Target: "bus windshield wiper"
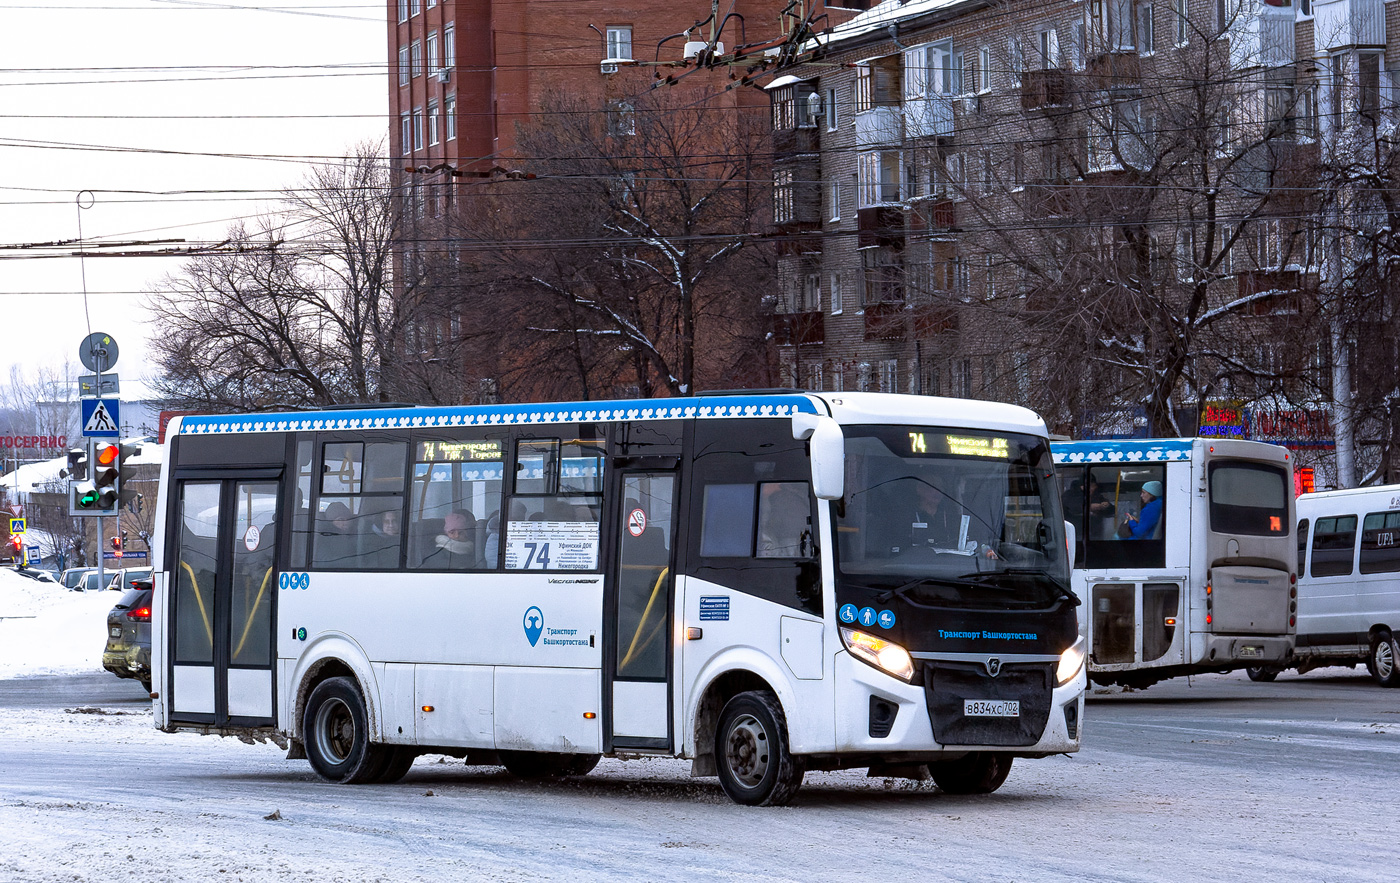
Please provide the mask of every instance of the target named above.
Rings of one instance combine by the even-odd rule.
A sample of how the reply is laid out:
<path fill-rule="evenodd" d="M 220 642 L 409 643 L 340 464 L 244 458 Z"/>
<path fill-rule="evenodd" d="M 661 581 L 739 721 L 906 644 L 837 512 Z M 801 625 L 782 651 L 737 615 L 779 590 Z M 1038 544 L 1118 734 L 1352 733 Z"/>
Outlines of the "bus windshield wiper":
<path fill-rule="evenodd" d="M 974 581 L 958 578 L 924 576 L 914 579 L 894 588 L 873 589 L 879 592 L 876 599 L 881 603 L 887 603 L 892 597 L 898 597 L 907 602 L 919 606 L 909 595 L 912 590 L 928 586 L 939 586 L 956 589 L 961 588 L 982 588 L 982 583 Z M 952 597 L 945 600 L 954 600 Z"/>
<path fill-rule="evenodd" d="M 993 582 L 995 577 L 1001 575 L 1026 576 L 1035 576 L 1042 577 L 1055 588 L 1059 596 L 1071 601 L 1073 606 L 1080 606 L 1081 600 L 1062 581 L 1053 578 L 1048 572 L 1038 568 L 1011 567 L 997 570 L 962 575 L 957 579 L 976 585 L 984 585 L 989 582 Z"/>

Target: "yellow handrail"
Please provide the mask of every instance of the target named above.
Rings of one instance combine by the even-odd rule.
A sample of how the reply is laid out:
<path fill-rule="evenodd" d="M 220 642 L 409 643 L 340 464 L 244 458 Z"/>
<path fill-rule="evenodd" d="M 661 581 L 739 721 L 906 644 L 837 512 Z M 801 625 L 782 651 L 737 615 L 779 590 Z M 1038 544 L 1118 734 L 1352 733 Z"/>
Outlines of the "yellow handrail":
<path fill-rule="evenodd" d="M 231 659 L 238 657 L 249 635 L 260 602 L 266 591 L 273 568 L 269 567 L 265 575 L 257 596 L 248 614 L 243 632 L 237 646 L 231 655 Z"/>
<path fill-rule="evenodd" d="M 641 637 L 643 627 L 646 623 L 650 615 L 662 585 L 669 571 L 669 566 L 663 568 L 658 576 L 647 605 L 638 623 L 628 650 L 623 659 L 618 665 L 619 670 L 625 668 L 632 659 L 638 647 L 638 642 Z M 646 643 L 650 643 L 650 639 L 642 645 L 646 647 Z"/>
<path fill-rule="evenodd" d="M 203 621 L 212 651 L 213 644 L 212 628 L 208 613 L 205 607 L 194 572 L 188 563 L 182 560 L 180 564 L 189 574 L 190 581 Z"/>

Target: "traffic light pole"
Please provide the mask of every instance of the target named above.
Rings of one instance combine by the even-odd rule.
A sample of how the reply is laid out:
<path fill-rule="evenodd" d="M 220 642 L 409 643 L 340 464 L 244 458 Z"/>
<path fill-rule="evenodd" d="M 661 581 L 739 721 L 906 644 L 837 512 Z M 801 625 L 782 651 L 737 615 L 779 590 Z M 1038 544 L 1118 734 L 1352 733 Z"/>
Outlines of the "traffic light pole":
<path fill-rule="evenodd" d="M 105 518 L 99 517 L 95 519 L 98 526 L 97 567 L 99 575 L 98 584 L 99 590 L 106 589 L 106 583 L 104 561 L 105 533 L 104 528 Z"/>

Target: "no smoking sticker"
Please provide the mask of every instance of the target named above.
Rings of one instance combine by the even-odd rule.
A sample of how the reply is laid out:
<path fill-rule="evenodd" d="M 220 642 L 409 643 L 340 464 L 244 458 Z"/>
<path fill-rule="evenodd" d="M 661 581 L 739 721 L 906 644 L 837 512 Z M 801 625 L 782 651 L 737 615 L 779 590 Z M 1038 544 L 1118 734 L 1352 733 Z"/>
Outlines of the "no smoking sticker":
<path fill-rule="evenodd" d="M 640 537 L 645 530 L 647 519 L 645 512 L 639 508 L 633 510 L 629 513 L 627 526 L 630 534 L 635 537 Z"/>
<path fill-rule="evenodd" d="M 248 551 L 256 551 L 260 543 L 260 529 L 256 526 L 250 525 L 247 529 L 243 537 L 243 543 Z"/>

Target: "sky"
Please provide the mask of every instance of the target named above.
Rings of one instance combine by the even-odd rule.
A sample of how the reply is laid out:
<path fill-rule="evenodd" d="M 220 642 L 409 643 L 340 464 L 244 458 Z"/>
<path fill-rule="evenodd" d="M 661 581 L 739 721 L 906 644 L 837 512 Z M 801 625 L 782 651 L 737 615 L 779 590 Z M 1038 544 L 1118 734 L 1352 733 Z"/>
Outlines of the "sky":
<path fill-rule="evenodd" d="M 147 318 L 146 291 L 182 265 L 177 257 L 116 257 L 76 259 L 71 245 L 35 247 L 78 238 L 107 251 L 149 250 L 157 240 L 220 241 L 231 224 L 275 209 L 278 191 L 299 184 L 312 161 L 342 156 L 359 142 L 383 140 L 387 131 L 386 16 L 383 0 L 0 0 L 0 316 L 0 383 L 16 364 L 29 374 L 44 366 L 84 373 L 77 361 L 78 344 L 93 330 L 113 335 L 121 348 L 116 368 L 124 384 L 154 376 L 147 341 L 161 333 Z"/>

